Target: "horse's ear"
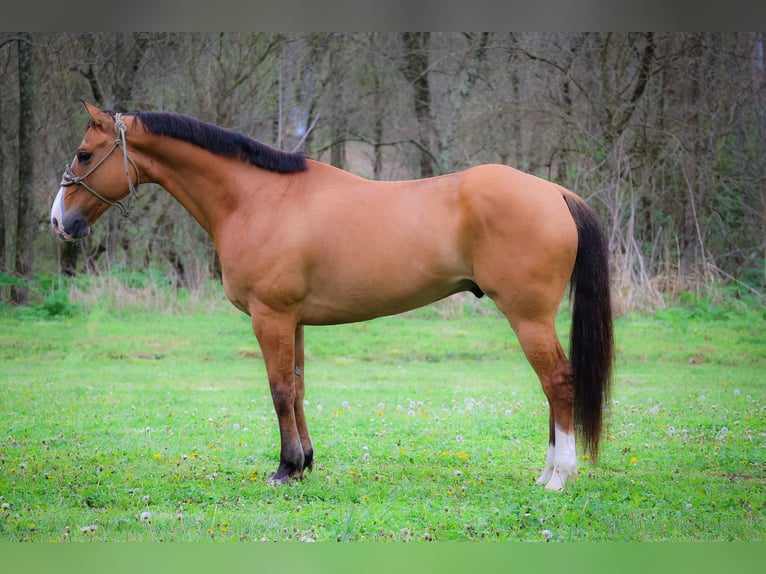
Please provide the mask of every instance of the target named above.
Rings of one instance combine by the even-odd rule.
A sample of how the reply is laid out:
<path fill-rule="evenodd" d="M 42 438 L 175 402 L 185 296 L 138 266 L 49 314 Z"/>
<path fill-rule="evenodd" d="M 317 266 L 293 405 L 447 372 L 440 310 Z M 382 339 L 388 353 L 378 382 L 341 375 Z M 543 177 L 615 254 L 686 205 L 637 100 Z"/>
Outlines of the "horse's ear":
<path fill-rule="evenodd" d="M 100 127 L 103 125 L 104 112 L 97 107 L 89 103 L 82 99 L 81 102 L 89 116 L 91 121 L 96 125 Z"/>

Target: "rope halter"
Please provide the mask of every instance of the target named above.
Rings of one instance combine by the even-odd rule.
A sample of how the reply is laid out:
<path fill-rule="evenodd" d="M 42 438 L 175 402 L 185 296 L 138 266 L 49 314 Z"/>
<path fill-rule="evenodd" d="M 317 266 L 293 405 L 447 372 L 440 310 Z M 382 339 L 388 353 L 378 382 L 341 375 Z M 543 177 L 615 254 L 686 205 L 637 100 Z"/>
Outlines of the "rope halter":
<path fill-rule="evenodd" d="M 126 138 L 127 127 L 120 113 L 115 113 L 115 127 L 117 138 L 110 150 L 89 170 L 83 176 L 77 176 L 71 169 L 72 163 L 66 164 L 62 179 L 61 186 L 66 187 L 73 185 L 80 185 L 101 201 L 112 207 L 117 207 L 123 217 L 129 217 L 137 194 L 137 188 L 140 184 L 140 178 L 139 171 L 134 161 L 128 157 Z M 122 147 L 123 155 L 123 164 L 129 188 L 129 192 L 126 205 L 121 201 L 115 201 L 108 199 L 88 185 L 84 180 L 97 170 L 118 147 Z M 133 166 L 136 176 L 136 183 L 134 184 L 129 172 L 129 166 Z"/>

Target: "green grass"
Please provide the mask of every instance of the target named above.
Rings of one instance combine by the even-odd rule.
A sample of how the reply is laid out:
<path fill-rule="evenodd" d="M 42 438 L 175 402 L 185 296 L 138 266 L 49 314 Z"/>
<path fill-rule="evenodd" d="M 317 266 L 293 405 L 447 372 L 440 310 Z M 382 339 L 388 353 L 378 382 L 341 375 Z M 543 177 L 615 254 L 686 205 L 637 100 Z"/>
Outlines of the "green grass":
<path fill-rule="evenodd" d="M 260 355 L 247 317 L 225 307 L 213 313 L 161 312 L 96 304 L 65 316 L 8 309 L 0 309 L 0 540 L 58 541 L 317 540 L 543 540 L 542 530 L 552 531 L 552 541 L 763 540 L 766 529 L 766 380 L 766 313 L 762 307 L 694 305 L 616 321 L 618 360 L 608 426 L 598 466 L 582 459 L 579 480 L 562 493 L 549 493 L 534 484 L 547 448 L 547 406 L 541 388 L 505 321 L 486 308 L 444 319 L 433 308 L 362 324 L 306 329 L 307 412 L 317 457 L 313 474 L 287 487 L 273 488 L 266 481 L 277 465 L 279 435 Z M 569 315 L 562 313 L 558 328 L 565 342 Z"/>

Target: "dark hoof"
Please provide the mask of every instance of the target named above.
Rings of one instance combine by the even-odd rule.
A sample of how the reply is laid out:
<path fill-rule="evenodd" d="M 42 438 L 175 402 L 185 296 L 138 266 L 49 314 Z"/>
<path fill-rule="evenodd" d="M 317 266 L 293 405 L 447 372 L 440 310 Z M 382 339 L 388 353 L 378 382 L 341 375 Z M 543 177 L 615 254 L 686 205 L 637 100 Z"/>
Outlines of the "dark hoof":
<path fill-rule="evenodd" d="M 310 474 L 313 470 L 313 461 L 314 463 L 313 451 L 309 451 L 309 452 L 305 454 L 304 459 L 303 470 L 308 470 Z"/>
<path fill-rule="evenodd" d="M 269 483 L 274 486 L 278 485 L 289 484 L 292 479 L 302 479 L 303 475 L 303 470 L 294 469 L 290 466 L 283 464 L 281 464 L 277 471 L 272 476 L 269 480 Z"/>
<path fill-rule="evenodd" d="M 281 475 L 276 471 L 269 480 L 269 484 L 273 486 L 277 486 L 281 485 L 290 484 L 290 479 L 289 475 Z"/>

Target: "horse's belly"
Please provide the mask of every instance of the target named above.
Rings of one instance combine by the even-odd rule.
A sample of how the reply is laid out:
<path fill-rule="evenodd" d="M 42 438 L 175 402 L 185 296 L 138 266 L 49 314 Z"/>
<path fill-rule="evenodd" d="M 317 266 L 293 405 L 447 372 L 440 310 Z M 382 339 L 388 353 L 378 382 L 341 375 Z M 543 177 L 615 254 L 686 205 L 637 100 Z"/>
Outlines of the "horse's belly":
<path fill-rule="evenodd" d="M 414 282 L 403 276 L 398 280 L 372 281 L 360 284 L 340 286 L 332 293 L 321 291 L 314 293 L 306 299 L 301 307 L 301 323 L 309 325 L 326 325 L 365 321 L 379 317 L 397 314 L 427 305 L 450 295 L 463 291 L 471 291 L 480 296 L 481 290 L 468 278 L 453 278 L 447 281 Z"/>

